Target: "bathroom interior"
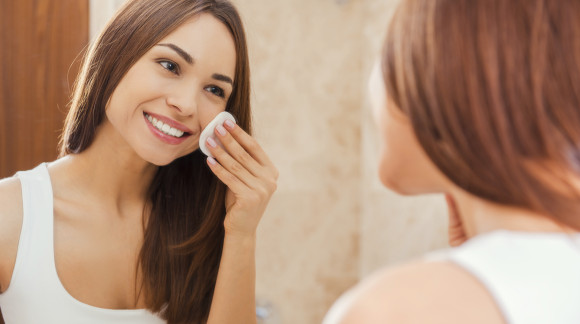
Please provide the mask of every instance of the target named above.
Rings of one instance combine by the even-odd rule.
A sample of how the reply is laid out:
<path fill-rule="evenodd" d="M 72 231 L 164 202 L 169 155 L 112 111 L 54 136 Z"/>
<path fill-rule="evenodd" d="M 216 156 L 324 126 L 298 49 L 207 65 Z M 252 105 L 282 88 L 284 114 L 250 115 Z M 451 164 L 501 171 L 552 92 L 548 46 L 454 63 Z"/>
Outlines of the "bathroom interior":
<path fill-rule="evenodd" d="M 242 15 L 249 43 L 254 135 L 268 153 L 280 172 L 278 187 L 259 226 L 256 260 L 258 314 L 264 324 L 319 324 L 326 312 L 337 298 L 362 278 L 384 266 L 407 260 L 446 246 L 446 206 L 441 196 L 405 197 L 396 194 L 381 186 L 376 173 L 378 139 L 369 104 L 367 83 L 373 64 L 379 54 L 387 23 L 398 0 L 233 0 Z M 120 0 L 30 0 L 2 1 L 2 6 L 11 6 L 12 12 L 0 7 L 0 69 L 4 77 L 0 80 L 0 178 L 11 176 L 15 171 L 31 168 L 43 161 L 52 161 L 57 155 L 58 133 L 62 125 L 80 53 L 124 1 Z"/>

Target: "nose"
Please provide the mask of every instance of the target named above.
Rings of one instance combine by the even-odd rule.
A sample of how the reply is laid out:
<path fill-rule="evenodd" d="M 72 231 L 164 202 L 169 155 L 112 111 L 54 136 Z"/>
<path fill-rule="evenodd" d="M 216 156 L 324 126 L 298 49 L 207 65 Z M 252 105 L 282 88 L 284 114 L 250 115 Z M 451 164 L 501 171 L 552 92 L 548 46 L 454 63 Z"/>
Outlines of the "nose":
<path fill-rule="evenodd" d="M 181 115 L 186 116 L 194 116 L 197 112 L 199 95 L 197 91 L 193 90 L 196 89 L 189 84 L 173 88 L 166 98 L 166 102 L 168 106 L 172 108 L 177 110 Z"/>

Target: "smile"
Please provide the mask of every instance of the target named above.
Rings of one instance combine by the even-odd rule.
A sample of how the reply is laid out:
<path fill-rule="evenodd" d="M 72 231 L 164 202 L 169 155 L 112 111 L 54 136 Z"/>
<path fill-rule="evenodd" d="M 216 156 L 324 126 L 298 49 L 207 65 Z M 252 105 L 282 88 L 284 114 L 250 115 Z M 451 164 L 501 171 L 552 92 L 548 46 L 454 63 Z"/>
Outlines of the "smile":
<path fill-rule="evenodd" d="M 167 135 L 172 136 L 178 138 L 180 138 L 186 133 L 182 131 L 172 127 L 153 117 L 145 113 L 145 116 L 151 125 L 161 132 Z"/>

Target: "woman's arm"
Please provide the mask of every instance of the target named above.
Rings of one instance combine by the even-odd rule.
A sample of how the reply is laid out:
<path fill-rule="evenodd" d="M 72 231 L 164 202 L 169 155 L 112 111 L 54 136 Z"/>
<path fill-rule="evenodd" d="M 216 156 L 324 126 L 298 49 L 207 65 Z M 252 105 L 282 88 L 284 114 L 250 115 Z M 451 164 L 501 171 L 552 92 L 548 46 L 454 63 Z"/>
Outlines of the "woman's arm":
<path fill-rule="evenodd" d="M 255 237 L 231 236 L 226 236 L 224 242 L 224 247 L 208 322 L 208 324 L 218 324 L 237 323 L 244 324 L 256 323 L 255 302 Z"/>
<path fill-rule="evenodd" d="M 217 136 L 224 145 L 225 151 L 210 141 L 207 146 L 218 161 L 208 157 L 208 165 L 217 177 L 228 186 L 228 192 L 226 198 L 225 239 L 214 295 L 208 321 L 208 324 L 251 324 L 256 323 L 255 303 L 255 260 L 256 232 L 257 226 L 276 187 L 278 172 L 268 157 L 254 139 L 235 124 L 226 122 L 226 128 L 218 126 L 216 130 Z"/>

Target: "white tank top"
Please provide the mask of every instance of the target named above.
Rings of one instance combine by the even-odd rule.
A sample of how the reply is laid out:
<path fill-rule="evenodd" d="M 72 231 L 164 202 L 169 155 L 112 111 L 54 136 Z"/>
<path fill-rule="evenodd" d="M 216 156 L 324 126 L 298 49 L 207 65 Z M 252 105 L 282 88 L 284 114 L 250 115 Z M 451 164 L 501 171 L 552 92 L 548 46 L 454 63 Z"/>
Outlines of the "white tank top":
<path fill-rule="evenodd" d="M 449 261 L 458 265 L 467 271 L 483 284 L 494 299 L 508 324 L 580 324 L 580 234 L 572 236 L 560 233 L 536 233 L 501 230 L 474 237 L 459 247 L 430 254 L 428 260 Z"/>
<path fill-rule="evenodd" d="M 104 309 L 88 305 L 77 300 L 66 291 L 59 278 L 55 267 L 53 243 L 53 196 L 51 182 L 46 165 L 44 163 L 32 170 L 17 173 L 22 186 L 23 220 L 15 266 L 9 287 L 0 297 L 0 305 L 6 324 L 104 324 L 158 324 L 166 322 L 146 309 L 124 310 Z"/>

